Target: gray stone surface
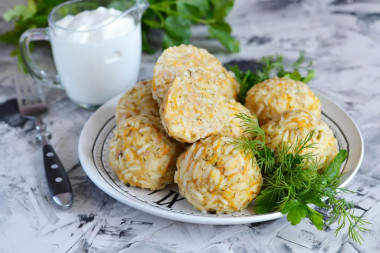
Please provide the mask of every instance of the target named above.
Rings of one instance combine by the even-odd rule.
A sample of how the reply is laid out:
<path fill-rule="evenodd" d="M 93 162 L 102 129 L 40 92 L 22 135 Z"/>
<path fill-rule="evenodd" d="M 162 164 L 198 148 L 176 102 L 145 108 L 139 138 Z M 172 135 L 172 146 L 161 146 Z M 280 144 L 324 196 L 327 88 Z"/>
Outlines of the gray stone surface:
<path fill-rule="evenodd" d="M 50 111 L 43 117 L 53 135 L 52 143 L 67 170 L 72 183 L 75 199 L 73 207 L 67 211 L 61 211 L 52 204 L 44 178 L 40 146 L 34 140 L 33 124 L 26 122 L 23 126 L 15 127 L 11 123 L 19 122 L 20 118 L 14 117 L 7 122 L 0 122 L 0 252 L 244 252 L 380 252 L 380 185 L 380 42 L 380 2 L 376 0 L 359 1 L 339 0 L 302 0 L 298 1 L 284 0 L 237 0 L 228 19 L 233 28 L 233 33 L 241 42 L 241 53 L 228 55 L 219 44 L 208 39 L 204 28 L 195 28 L 192 43 L 205 48 L 216 55 L 223 63 L 232 60 L 257 60 L 263 56 L 278 53 L 290 61 L 296 59 L 300 50 L 304 51 L 307 57 L 312 59 L 317 75 L 310 85 L 345 109 L 357 123 L 363 135 L 365 147 L 365 154 L 361 168 L 348 187 L 355 194 L 343 196 L 354 201 L 357 214 L 363 215 L 372 223 L 363 235 L 365 241 L 361 246 L 348 238 L 347 231 L 335 236 L 333 229 L 318 231 L 306 220 L 293 228 L 284 218 L 257 224 L 222 226 L 188 224 L 164 219 L 140 212 L 109 197 L 90 181 L 82 169 L 78 158 L 77 147 L 80 131 L 93 112 L 82 109 L 71 103 L 62 90 L 45 89 Z M 13 49 L 11 45 L 0 44 L 0 104 L 16 96 L 14 87 L 16 59 L 8 55 Z M 139 79 L 151 78 L 153 65 L 159 54 L 143 55 Z M 1 13 L 14 4 L 12 0 L 2 0 L 0 4 Z M 0 19 L 0 34 L 11 27 Z"/>

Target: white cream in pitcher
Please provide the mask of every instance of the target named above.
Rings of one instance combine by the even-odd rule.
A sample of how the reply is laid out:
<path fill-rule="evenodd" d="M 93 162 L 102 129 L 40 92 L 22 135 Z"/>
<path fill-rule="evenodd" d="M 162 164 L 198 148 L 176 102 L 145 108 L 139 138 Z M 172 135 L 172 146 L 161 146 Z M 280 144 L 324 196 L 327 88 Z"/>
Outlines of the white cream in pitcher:
<path fill-rule="evenodd" d="M 113 8 L 100 7 L 95 10 L 81 12 L 76 15 L 69 15 L 58 21 L 55 25 L 64 29 L 55 30 L 55 33 L 50 33 L 50 37 L 54 56 L 54 60 L 62 82 L 69 96 L 77 103 L 98 105 L 103 103 L 115 96 L 131 88 L 136 83 L 141 57 L 141 34 L 140 23 L 136 24 L 132 16 L 119 16 L 123 13 Z"/>

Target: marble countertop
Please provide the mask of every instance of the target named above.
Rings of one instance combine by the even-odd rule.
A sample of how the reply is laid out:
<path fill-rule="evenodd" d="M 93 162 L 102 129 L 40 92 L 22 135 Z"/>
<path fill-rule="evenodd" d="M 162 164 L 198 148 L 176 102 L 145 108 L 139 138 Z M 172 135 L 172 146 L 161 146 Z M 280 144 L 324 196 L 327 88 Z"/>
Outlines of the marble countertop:
<path fill-rule="evenodd" d="M 310 84 L 313 89 L 325 95 L 346 110 L 359 126 L 364 139 L 365 150 L 364 159 L 359 171 L 348 187 L 355 193 L 342 195 L 355 203 L 355 212 L 371 222 L 368 232 L 363 233 L 364 243 L 360 245 L 349 239 L 346 230 L 335 236 L 333 229 L 327 228 L 323 231 L 318 231 L 307 220 L 294 227 L 290 225 L 285 218 L 260 223 L 225 226 L 188 224 L 152 216 L 127 206 L 108 196 L 89 180 L 80 164 L 77 151 L 78 139 L 82 128 L 93 112 L 80 108 L 72 103 L 61 89 L 44 89 L 50 109 L 43 117 L 53 135 L 52 143 L 64 164 L 72 183 L 75 199 L 72 209 L 64 211 L 57 208 L 50 200 L 46 183 L 44 179 L 40 145 L 34 139 L 33 123 L 21 119 L 15 106 L 15 68 L 17 59 L 8 55 L 13 49 L 11 45 L 0 44 L 0 105 L 2 117 L 0 121 L 0 252 L 380 252 L 380 246 L 380 129 L 380 2 L 376 0 L 359 1 L 353 0 L 263 0 L 249 1 L 237 0 L 228 18 L 233 28 L 233 35 L 240 40 L 241 52 L 236 54 L 227 54 L 217 42 L 208 39 L 204 28 L 195 28 L 192 43 L 209 50 L 223 62 L 256 60 L 266 55 L 281 54 L 289 61 L 296 59 L 301 49 L 313 62 L 317 75 Z M 154 63 L 158 56 L 158 52 L 152 55 L 143 55 L 139 79 L 151 78 Z M 15 2 L 10 0 L 0 2 L 1 14 Z M 12 27 L 0 18 L 0 34 Z"/>

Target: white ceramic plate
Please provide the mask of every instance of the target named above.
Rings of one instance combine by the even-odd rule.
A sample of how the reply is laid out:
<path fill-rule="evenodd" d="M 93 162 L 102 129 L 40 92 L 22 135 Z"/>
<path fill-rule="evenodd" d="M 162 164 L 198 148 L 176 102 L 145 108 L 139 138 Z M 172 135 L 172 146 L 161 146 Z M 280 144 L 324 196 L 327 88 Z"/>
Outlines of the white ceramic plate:
<path fill-rule="evenodd" d="M 169 219 L 192 223 L 207 224 L 239 224 L 260 222 L 275 219 L 283 216 L 279 212 L 262 215 L 258 215 L 254 213 L 252 204 L 242 211 L 229 214 L 204 214 L 196 210 L 184 199 L 179 195 L 177 186 L 173 185 L 163 190 L 157 191 L 152 191 L 138 188 L 126 185 L 120 182 L 108 164 L 109 142 L 112 136 L 112 132 L 116 128 L 114 115 L 116 105 L 120 97 L 118 96 L 109 101 L 97 110 L 91 117 L 85 125 L 81 133 L 79 141 L 79 157 L 83 168 L 91 180 L 101 189 L 112 197 L 129 206 L 154 215 Z M 339 149 L 348 149 L 348 158 L 343 165 L 344 166 L 341 186 L 346 186 L 359 169 L 363 156 L 363 141 L 358 127 L 344 110 L 321 94 L 317 94 L 321 101 L 322 105 L 322 120 L 326 122 L 333 131 L 338 141 Z"/>

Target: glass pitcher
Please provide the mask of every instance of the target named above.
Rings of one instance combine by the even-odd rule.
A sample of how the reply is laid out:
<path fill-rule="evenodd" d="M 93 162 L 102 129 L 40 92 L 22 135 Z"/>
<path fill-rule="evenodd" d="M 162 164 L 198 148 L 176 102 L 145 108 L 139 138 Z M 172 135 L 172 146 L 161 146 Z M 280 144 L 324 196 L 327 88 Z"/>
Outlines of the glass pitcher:
<path fill-rule="evenodd" d="M 137 80 L 141 58 L 141 16 L 148 6 L 147 0 L 107 0 L 102 1 L 88 0 L 76 0 L 63 3 L 54 8 L 49 15 L 47 28 L 31 29 L 24 32 L 20 38 L 20 45 L 22 61 L 32 75 L 47 84 L 63 87 L 70 99 L 80 106 L 91 109 L 95 109 L 113 97 L 132 88 Z M 39 68 L 30 57 L 30 42 L 44 40 L 50 41 L 52 49 L 54 63 L 58 73 L 58 78 L 51 78 L 52 75 Z"/>

